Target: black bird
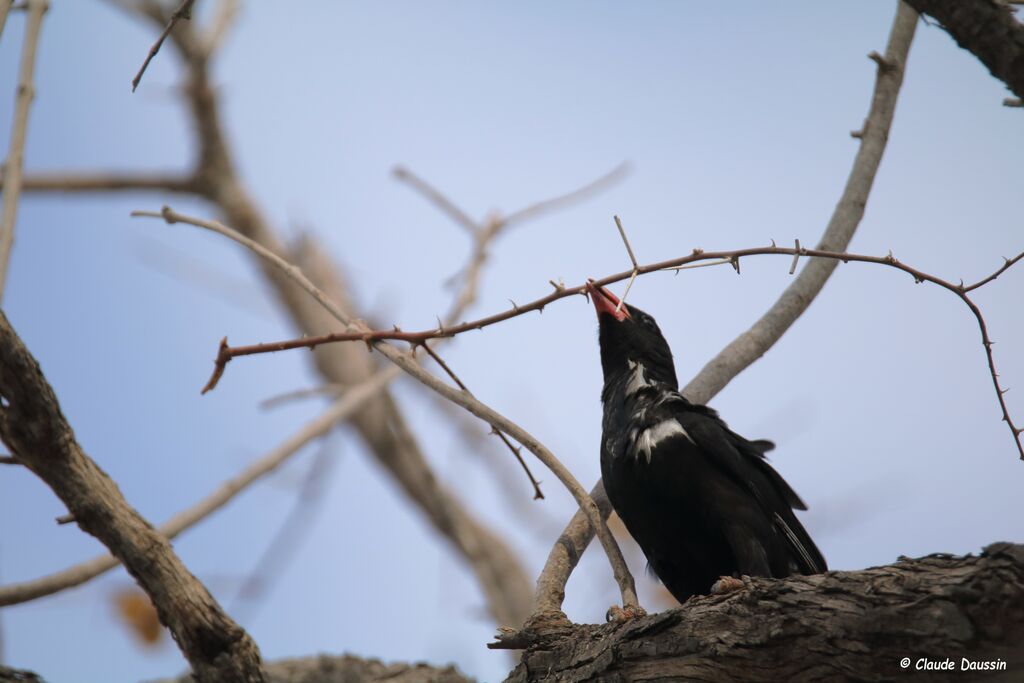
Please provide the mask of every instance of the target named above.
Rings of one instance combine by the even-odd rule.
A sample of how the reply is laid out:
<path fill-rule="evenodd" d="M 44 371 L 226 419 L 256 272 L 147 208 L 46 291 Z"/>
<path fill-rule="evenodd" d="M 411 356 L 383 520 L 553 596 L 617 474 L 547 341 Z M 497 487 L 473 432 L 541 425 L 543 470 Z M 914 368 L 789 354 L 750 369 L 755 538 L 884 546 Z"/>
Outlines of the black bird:
<path fill-rule="evenodd" d="M 779 474 L 766 462 L 764 454 L 775 446 L 767 440 L 750 441 L 730 430 L 713 409 L 687 401 L 679 392 L 671 350 L 651 315 L 620 301 L 607 290 L 588 283 L 588 289 L 598 315 L 601 359 L 604 374 L 601 466 L 604 484 L 612 505 L 648 559 L 649 567 L 678 601 L 709 592 L 717 579 L 744 575 L 771 577 L 819 573 L 828 570 L 823 556 L 791 510 L 806 510 L 806 506 Z"/>

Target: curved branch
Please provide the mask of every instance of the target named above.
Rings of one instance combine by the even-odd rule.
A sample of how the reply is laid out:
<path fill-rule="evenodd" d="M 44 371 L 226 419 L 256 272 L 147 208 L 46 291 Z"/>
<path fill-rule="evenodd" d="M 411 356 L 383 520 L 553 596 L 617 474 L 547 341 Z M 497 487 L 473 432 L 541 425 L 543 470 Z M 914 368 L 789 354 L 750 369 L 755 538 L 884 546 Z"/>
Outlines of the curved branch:
<path fill-rule="evenodd" d="M 845 250 L 861 218 L 889 133 L 918 14 L 898 0 L 896 14 L 891 30 L 884 58 L 875 61 L 878 65 L 870 110 L 860 138 L 860 146 L 842 196 L 819 244 L 820 249 Z M 749 330 L 741 335 L 701 370 L 683 391 L 691 400 L 705 404 L 736 375 L 767 351 L 806 308 L 821 289 L 835 267 L 835 262 L 813 261 L 805 267 L 772 308 Z M 534 606 L 535 614 L 543 607 L 548 610 L 560 610 L 567 581 L 592 537 L 587 528 L 587 521 L 576 513 L 550 553 L 544 570 L 538 580 Z M 593 493 L 597 499 L 605 499 L 602 481 L 598 481 Z M 584 541 L 578 544 L 561 543 L 563 539 Z"/>

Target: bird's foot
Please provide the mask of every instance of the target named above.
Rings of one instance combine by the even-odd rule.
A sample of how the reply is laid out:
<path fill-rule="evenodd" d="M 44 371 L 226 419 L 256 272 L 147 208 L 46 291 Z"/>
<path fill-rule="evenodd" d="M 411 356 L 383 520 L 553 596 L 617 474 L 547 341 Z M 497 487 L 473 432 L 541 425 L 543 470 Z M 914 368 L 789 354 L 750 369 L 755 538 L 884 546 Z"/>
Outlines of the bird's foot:
<path fill-rule="evenodd" d="M 641 606 L 630 606 L 620 607 L 617 605 L 613 605 L 607 610 L 606 617 L 606 621 L 610 623 L 624 623 L 647 615 L 646 611 Z"/>
<path fill-rule="evenodd" d="M 710 591 L 712 595 L 723 595 L 741 590 L 746 586 L 741 579 L 730 576 L 721 576 L 711 587 Z"/>

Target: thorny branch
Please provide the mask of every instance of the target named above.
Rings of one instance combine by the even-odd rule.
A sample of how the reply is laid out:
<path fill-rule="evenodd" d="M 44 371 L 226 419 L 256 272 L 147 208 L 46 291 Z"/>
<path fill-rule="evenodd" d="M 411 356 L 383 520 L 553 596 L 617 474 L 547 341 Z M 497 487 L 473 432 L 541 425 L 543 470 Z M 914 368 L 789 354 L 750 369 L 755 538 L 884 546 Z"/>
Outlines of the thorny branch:
<path fill-rule="evenodd" d="M 978 323 L 993 382 L 1003 414 L 1003 420 L 1008 423 L 1023 461 L 1024 447 L 1020 438 L 1024 429 L 1018 428 L 1011 418 L 1003 396 L 1005 391 L 999 382 L 985 320 L 979 308 L 969 297 L 968 293 L 993 280 L 1024 257 L 1024 252 L 1006 261 L 996 272 L 971 285 L 955 284 L 900 262 L 892 254 L 882 257 L 804 248 L 770 246 L 727 251 L 704 251 L 696 248 L 690 255 L 640 266 L 596 280 L 596 286 L 606 286 L 632 277 L 660 271 L 677 271 L 688 264 L 706 261 L 738 263 L 742 258 L 760 255 L 776 255 L 827 259 L 846 263 L 857 262 L 889 266 L 911 275 L 917 283 L 930 282 L 955 294 L 968 306 Z M 334 333 L 285 341 L 233 347 L 222 341 L 215 363 L 215 371 L 203 393 L 216 386 L 228 362 L 236 357 L 301 348 L 314 348 L 327 342 L 360 341 L 369 345 L 384 340 L 404 341 L 418 347 L 431 339 L 452 337 L 471 330 L 478 330 L 533 311 L 542 311 L 548 304 L 567 297 L 586 293 L 584 284 L 557 290 L 536 300 L 477 320 L 449 327 L 415 332 L 405 332 L 398 329 Z M 191 222 L 198 220 L 165 209 L 164 215 L 170 215 L 172 221 Z M 161 216 L 152 212 L 133 212 L 139 216 Z"/>
<path fill-rule="evenodd" d="M 634 583 L 617 543 L 605 524 L 598 507 L 568 469 L 541 443 L 523 428 L 464 391 L 456 390 L 422 368 L 409 353 L 404 353 L 382 339 L 363 338 L 369 331 L 361 321 L 353 320 L 302 274 L 300 269 L 258 243 L 216 221 L 207 221 L 180 214 L 165 206 L 161 212 L 134 211 L 133 216 L 161 218 L 169 224 L 180 222 L 210 230 L 229 238 L 249 249 L 268 262 L 309 295 L 339 322 L 366 343 L 418 380 L 445 398 L 465 408 L 497 429 L 506 433 L 528 449 L 557 477 L 570 492 L 594 529 L 607 555 L 627 613 L 634 614 L 642 613 L 636 595 Z"/>

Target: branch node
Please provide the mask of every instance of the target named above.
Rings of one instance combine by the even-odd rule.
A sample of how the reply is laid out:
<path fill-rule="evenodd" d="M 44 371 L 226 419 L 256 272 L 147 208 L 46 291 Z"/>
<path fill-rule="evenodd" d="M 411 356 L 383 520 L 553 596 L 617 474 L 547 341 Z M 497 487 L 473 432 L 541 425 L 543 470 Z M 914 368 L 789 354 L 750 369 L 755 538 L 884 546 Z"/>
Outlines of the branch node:
<path fill-rule="evenodd" d="M 883 71 L 890 71 L 896 68 L 896 64 L 887 59 L 876 51 L 872 51 L 867 56 L 878 65 L 878 68 Z"/>

